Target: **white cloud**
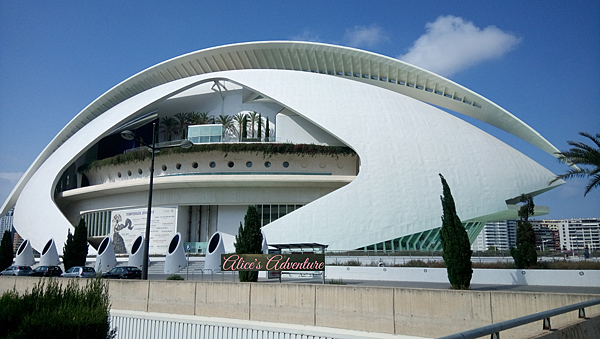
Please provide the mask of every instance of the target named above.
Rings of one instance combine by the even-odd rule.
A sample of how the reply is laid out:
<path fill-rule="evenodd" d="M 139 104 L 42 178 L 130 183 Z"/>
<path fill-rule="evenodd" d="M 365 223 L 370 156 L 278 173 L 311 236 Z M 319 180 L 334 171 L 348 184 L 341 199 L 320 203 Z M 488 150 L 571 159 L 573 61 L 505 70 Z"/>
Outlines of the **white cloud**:
<path fill-rule="evenodd" d="M 0 174 L 0 207 L 8 197 L 8 196 L 23 174 L 24 173 L 18 172 L 4 172 Z"/>
<path fill-rule="evenodd" d="M 320 36 L 307 29 L 306 29 L 300 34 L 298 34 L 290 37 L 290 40 L 297 41 L 319 42 L 322 42 Z"/>
<path fill-rule="evenodd" d="M 24 173 L 20 172 L 0 172 L 0 178 L 3 179 L 7 180 L 13 183 L 14 184 L 16 184 L 20 178 L 21 178 Z"/>
<path fill-rule="evenodd" d="M 380 27 L 376 25 L 367 26 L 356 26 L 351 29 L 346 29 L 344 40 L 348 46 L 355 47 L 372 47 L 384 41 L 389 41 L 389 39 Z"/>
<path fill-rule="evenodd" d="M 512 49 L 522 40 L 513 34 L 505 32 L 494 26 L 489 26 L 484 29 L 477 28 L 472 22 L 467 22 L 463 18 L 450 15 L 438 17 L 435 22 L 426 23 L 426 33 L 416 40 L 413 45 L 406 54 L 397 57 L 402 60 L 439 74 L 449 76 L 489 59 L 499 58 Z"/>

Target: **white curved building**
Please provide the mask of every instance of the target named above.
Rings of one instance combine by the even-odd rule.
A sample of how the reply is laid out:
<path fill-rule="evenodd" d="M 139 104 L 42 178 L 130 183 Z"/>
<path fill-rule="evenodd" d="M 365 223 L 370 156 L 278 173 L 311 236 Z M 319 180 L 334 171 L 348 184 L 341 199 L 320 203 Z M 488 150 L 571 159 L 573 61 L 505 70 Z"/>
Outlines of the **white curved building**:
<path fill-rule="evenodd" d="M 126 247 L 138 228 L 121 224 L 127 215 L 143 217 L 148 195 L 149 159 L 127 162 L 132 153 L 121 153 L 140 145 L 121 139 L 120 132 L 128 128 L 150 142 L 152 123 L 161 126 L 177 113 L 202 112 L 216 117 L 259 112 L 265 124 L 268 117 L 270 137 L 253 135 L 248 126 L 248 141 L 240 142 L 238 125 L 214 136 L 219 142 L 210 142 L 210 126 L 188 128 L 188 138 L 198 144 L 187 152 L 163 151 L 156 159 L 153 202 L 156 218 L 152 240 L 158 246 L 179 231 L 186 242 L 202 246 L 214 232 L 236 233 L 248 205 L 258 205 L 268 243 L 324 243 L 331 249 L 439 249 L 438 229 L 441 225 L 441 184 L 438 173 L 445 175 L 457 204 L 457 210 L 473 241 L 486 221 L 516 218 L 516 203 L 522 194 L 535 196 L 563 183 L 548 184 L 556 175 L 496 138 L 434 106 L 446 108 L 477 119 L 515 135 L 554 156 L 557 149 L 525 123 L 486 98 L 436 74 L 389 57 L 350 48 L 317 43 L 284 41 L 243 43 L 206 49 L 177 57 L 138 73 L 103 94 L 77 115 L 39 155 L 2 206 L 2 214 L 15 205 L 14 226 L 38 251 L 52 237 L 59 245 L 82 216 L 87 222 L 91 241 L 116 231 L 124 235 Z M 325 145 L 315 155 L 306 150 L 272 151 L 280 143 Z M 159 133 L 159 141 L 166 141 L 168 133 Z"/>

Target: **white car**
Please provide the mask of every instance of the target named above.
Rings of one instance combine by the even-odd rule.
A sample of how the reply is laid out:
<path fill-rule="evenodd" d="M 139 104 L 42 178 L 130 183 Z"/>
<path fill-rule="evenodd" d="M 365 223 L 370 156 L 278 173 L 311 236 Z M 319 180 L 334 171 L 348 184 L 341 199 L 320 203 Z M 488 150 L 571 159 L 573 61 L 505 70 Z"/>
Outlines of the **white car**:
<path fill-rule="evenodd" d="M 61 277 L 88 278 L 94 278 L 96 277 L 96 273 L 94 269 L 95 268 L 83 266 L 74 266 L 70 268 L 65 272 L 61 274 Z"/>

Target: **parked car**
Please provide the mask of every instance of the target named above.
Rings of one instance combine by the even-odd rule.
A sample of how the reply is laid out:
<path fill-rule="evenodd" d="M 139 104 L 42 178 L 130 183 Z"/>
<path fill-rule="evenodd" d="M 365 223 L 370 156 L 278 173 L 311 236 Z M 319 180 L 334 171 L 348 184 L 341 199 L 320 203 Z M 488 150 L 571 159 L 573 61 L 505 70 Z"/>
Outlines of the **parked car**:
<path fill-rule="evenodd" d="M 11 266 L 0 272 L 0 276 L 28 276 L 29 274 L 32 270 L 30 266 L 14 265 L 16 266 Z"/>
<path fill-rule="evenodd" d="M 38 266 L 38 267 L 32 270 L 29 274 L 29 276 L 39 276 L 50 277 L 54 276 L 56 277 L 60 276 L 63 272 L 61 268 L 58 266 Z"/>
<path fill-rule="evenodd" d="M 132 266 L 122 266 L 118 267 L 115 267 L 108 271 L 102 274 L 102 278 L 121 279 L 141 279 L 142 272 L 139 268 Z"/>
<path fill-rule="evenodd" d="M 63 277 L 86 278 L 92 278 L 96 277 L 96 273 L 95 269 L 91 267 L 81 266 L 73 266 L 59 276 Z"/>

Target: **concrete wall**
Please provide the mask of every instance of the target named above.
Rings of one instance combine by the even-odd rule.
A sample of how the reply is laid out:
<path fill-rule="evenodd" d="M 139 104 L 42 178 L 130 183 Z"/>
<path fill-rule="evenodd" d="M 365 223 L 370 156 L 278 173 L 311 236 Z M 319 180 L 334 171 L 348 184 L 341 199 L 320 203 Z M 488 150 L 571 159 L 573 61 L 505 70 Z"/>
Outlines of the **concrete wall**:
<path fill-rule="evenodd" d="M 115 281 L 108 281 L 112 308 L 116 310 L 129 310 L 215 317 L 327 327 L 354 330 L 428 337 L 439 337 L 527 315 L 600 297 L 599 295 L 492 291 L 488 292 L 473 291 L 440 290 L 328 285 L 259 283 L 152 281 Z M 30 290 L 39 279 L 24 277 L 0 277 L 0 294 L 15 287 L 18 292 Z M 541 321 L 501 333 L 503 338 L 521 338 L 539 333 L 542 327 Z M 577 311 L 551 318 L 553 329 L 577 322 Z M 600 305 L 585 309 L 588 316 L 600 315 Z M 63 283 L 69 280 L 61 279 Z"/>
<path fill-rule="evenodd" d="M 546 331 L 542 335 L 534 337 L 537 339 L 577 339 L 600 338 L 600 316 L 598 316 L 593 318 L 584 320 L 580 320 L 561 328 L 557 328 L 555 331 L 550 332 Z"/>
<path fill-rule="evenodd" d="M 600 270 L 558 270 L 498 269 L 473 269 L 471 284 L 514 285 L 559 286 L 600 287 Z M 345 266 L 327 266 L 326 277 L 330 279 L 355 280 L 399 281 L 449 283 L 446 268 L 379 267 Z"/>

